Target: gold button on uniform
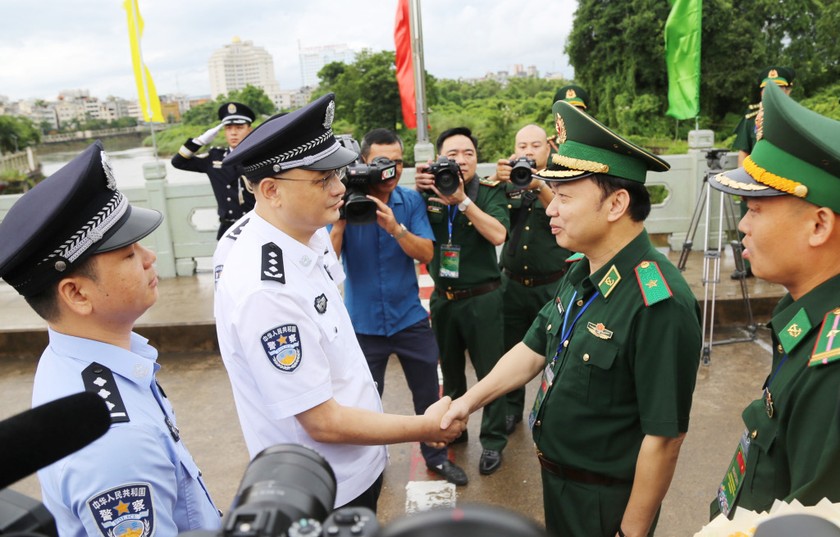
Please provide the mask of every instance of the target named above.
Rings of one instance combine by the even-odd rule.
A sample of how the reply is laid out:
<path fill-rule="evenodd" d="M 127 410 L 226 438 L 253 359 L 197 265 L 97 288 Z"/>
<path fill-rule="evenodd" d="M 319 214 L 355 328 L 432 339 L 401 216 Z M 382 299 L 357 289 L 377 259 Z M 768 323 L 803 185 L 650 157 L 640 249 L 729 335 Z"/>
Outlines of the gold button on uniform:
<path fill-rule="evenodd" d="M 584 362 L 588 362 L 590 358 L 590 355 L 587 353 L 586 352 L 583 356 L 583 360 Z"/>
<path fill-rule="evenodd" d="M 541 426 L 541 420 L 537 420 L 534 424 L 534 426 L 539 427 Z"/>
<path fill-rule="evenodd" d="M 777 349 L 780 354 L 784 352 L 783 346 L 780 343 L 777 347 Z"/>
<path fill-rule="evenodd" d="M 569 343 L 569 340 L 565 340 L 563 343 L 563 347 L 565 348 L 568 347 Z"/>
<path fill-rule="evenodd" d="M 584 302 L 582 299 L 581 299 L 576 302 L 577 307 L 578 306 L 583 306 Z"/>
<path fill-rule="evenodd" d="M 526 226 L 525 229 L 527 231 L 531 230 L 530 229 L 530 226 Z"/>
<path fill-rule="evenodd" d="M 757 436 L 757 430 L 753 430 L 750 435 L 752 439 L 755 439 Z"/>
<path fill-rule="evenodd" d="M 548 324 L 546 327 L 547 332 L 548 331 L 551 331 L 552 327 L 552 324 Z"/>
<path fill-rule="evenodd" d="M 523 250 L 528 250 L 528 246 L 526 245 L 524 245 L 523 248 Z"/>

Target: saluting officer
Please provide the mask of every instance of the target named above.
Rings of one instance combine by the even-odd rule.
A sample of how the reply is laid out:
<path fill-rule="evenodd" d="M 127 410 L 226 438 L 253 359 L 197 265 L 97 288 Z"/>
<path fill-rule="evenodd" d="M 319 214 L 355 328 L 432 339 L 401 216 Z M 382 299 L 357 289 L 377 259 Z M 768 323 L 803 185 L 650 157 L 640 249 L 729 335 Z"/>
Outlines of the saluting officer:
<path fill-rule="evenodd" d="M 545 209 L 554 197 L 550 189 L 540 178 L 533 178 L 525 188 L 510 183 L 511 168 L 509 160 L 498 160 L 495 178 L 504 182 L 511 222 L 511 233 L 502 250 L 500 261 L 502 270 L 504 312 L 504 348 L 505 352 L 521 341 L 541 309 L 554 295 L 558 281 L 570 265 L 564 261 L 573 253 L 558 245 L 551 231 Z M 546 167 L 550 150 L 545 129 L 532 124 L 521 128 L 516 134 L 514 159 L 526 157 L 535 161 L 535 172 Z M 521 388 L 507 394 L 506 433 L 511 434 L 524 415 L 525 389 Z"/>
<path fill-rule="evenodd" d="M 840 340 L 837 336 L 840 325 L 840 122 L 824 117 L 797 104 L 780 88 L 768 83 L 757 120 L 757 142 L 741 168 L 710 177 L 710 184 L 716 189 L 746 198 L 749 210 L 738 226 L 744 234 L 745 258 L 750 259 L 756 276 L 785 286 L 788 292 L 775 307 L 770 324 L 773 354 L 771 369 L 762 386 L 755 386 L 757 399 L 741 413 L 746 428 L 712 505 L 712 512 L 731 513 L 737 506 L 756 511 L 769 510 L 775 499 L 813 505 L 825 497 L 834 502 L 840 501 Z"/>
<path fill-rule="evenodd" d="M 651 243 L 643 223 L 650 210 L 649 196 L 644 184 L 647 171 L 667 171 L 668 164 L 610 131 L 586 113 L 561 100 L 553 106 L 560 147 L 548 168 L 536 174 L 547 182 L 555 195 L 547 209 L 553 234 L 560 246 L 583 254 L 560 281 L 554 300 L 546 304 L 521 343 L 508 352 L 491 372 L 460 399 L 454 401 L 442 425 L 451 417 L 463 419 L 467 414 L 542 373 L 542 381 L 529 420 L 542 472 L 545 521 L 550 535 L 587 537 L 642 536 L 652 533 L 662 500 L 668 490 L 688 423 L 701 346 L 700 314 L 697 301 L 678 270 Z"/>
<path fill-rule="evenodd" d="M 235 222 L 254 207 L 255 202 L 253 193 L 249 192 L 243 181 L 232 168 L 223 168 L 222 163 L 225 157 L 231 151 L 251 132 L 251 125 L 255 119 L 255 113 L 243 103 L 229 102 L 221 105 L 218 111 L 218 116 L 221 121 L 220 125 L 210 128 L 198 137 L 188 139 L 170 161 L 175 168 L 207 174 L 217 201 L 220 225 L 217 234 L 217 240 L 221 238 L 225 231 Z M 212 142 L 222 128 L 229 148 L 212 147 L 205 153 L 197 154 L 201 147 Z"/>
<path fill-rule="evenodd" d="M 478 160 L 477 141 L 468 128 L 459 127 L 442 132 L 436 142 L 437 153 L 456 162 L 461 176 L 457 190 L 448 196 L 439 191 L 426 163 L 417 163 L 416 186 L 423 194 L 436 245 L 429 272 L 436 286 L 429 300 L 432 324 L 440 350 L 444 394 L 457 398 L 467 390 L 465 352 L 469 352 L 477 378 L 482 378 L 491 370 L 503 353 L 503 330 L 501 281 L 496 250 L 505 241 L 510 223 L 504 192 L 500 182 L 479 177 L 476 173 Z M 483 449 L 479 462 L 479 473 L 487 475 L 497 471 L 502 462 L 502 453 L 507 441 L 505 430 L 506 403 L 503 398 L 485 407 L 482 418 L 480 440 Z M 464 442 L 469 439 L 466 433 L 457 441 Z"/>
<path fill-rule="evenodd" d="M 757 139 L 756 134 L 757 130 L 756 121 L 760 103 L 748 104 L 747 110 L 734 131 L 736 135 L 732 148 L 738 152 L 738 166 L 742 166 L 744 160 L 752 151 Z M 785 93 L 789 95 L 792 89 L 795 75 L 795 71 L 791 68 L 779 66 L 771 66 L 761 70 L 758 75 L 757 84 L 759 100 L 768 84 L 782 88 Z M 745 277 L 752 277 L 751 262 L 744 260 L 745 272 L 735 271 L 732 275 L 732 279 L 739 279 Z M 747 205 L 742 197 L 740 203 L 741 217 L 747 213 Z"/>
<path fill-rule="evenodd" d="M 110 408 L 112 425 L 102 438 L 38 472 L 44 503 L 51 513 L 62 536 L 175 535 L 190 530 L 220 528 L 220 516 L 210 497 L 194 461 L 181 440 L 172 407 L 154 377 L 159 369 L 156 350 L 132 330 L 135 322 L 156 301 L 158 294 L 154 253 L 137 243 L 161 224 L 162 216 L 156 211 L 132 206 L 119 190 L 100 141 L 95 142 L 73 160 L 20 198 L 0 224 L 0 275 L 22 295 L 37 314 L 47 321 L 49 342 L 38 363 L 33 390 L 34 407 L 83 390 L 99 394 Z"/>
<path fill-rule="evenodd" d="M 335 473 L 337 488 L 335 508 L 348 505 L 376 508 L 387 458 L 384 444 L 408 441 L 451 442 L 465 427 L 464 421 L 445 431 L 438 426 L 450 399 L 445 396 L 419 417 L 383 414 L 380 398 L 332 272 L 329 235 L 322 228 L 337 221 L 345 188 L 341 180 L 345 167 L 358 157 L 336 140 L 332 128 L 335 111 L 334 96 L 331 92 L 298 111 L 268 119 L 224 160 L 247 179 L 256 197 L 256 206 L 233 242 L 219 248 L 230 248 L 225 259 L 216 258 L 224 266 L 215 293 L 215 316 L 221 354 L 229 375 L 243 433 L 251 458 L 268 447 L 279 443 L 298 443 L 314 448 L 326 458 Z"/>

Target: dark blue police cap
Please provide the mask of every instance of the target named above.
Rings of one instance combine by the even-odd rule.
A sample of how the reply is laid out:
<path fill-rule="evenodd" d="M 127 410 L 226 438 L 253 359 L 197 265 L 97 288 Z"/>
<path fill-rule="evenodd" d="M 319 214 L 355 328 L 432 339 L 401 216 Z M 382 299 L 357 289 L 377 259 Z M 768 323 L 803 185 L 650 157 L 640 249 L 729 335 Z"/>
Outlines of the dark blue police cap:
<path fill-rule="evenodd" d="M 97 141 L 70 162 L 22 196 L 10 209 L 0 225 L 0 276 L 24 296 L 33 296 L 43 291 L 92 255 L 118 249 L 136 242 L 151 233 L 164 219 L 158 211 L 130 206 L 125 196 L 117 190 L 115 179 L 101 142 Z"/>
<path fill-rule="evenodd" d="M 235 102 L 229 102 L 222 104 L 218 110 L 218 116 L 224 125 L 233 124 L 251 124 L 255 119 L 255 113 L 247 106 L 241 103 Z"/>
<path fill-rule="evenodd" d="M 358 155 L 354 152 L 345 148 L 336 140 L 332 128 L 335 111 L 335 96 L 331 92 L 303 108 L 287 114 L 273 116 L 251 132 L 222 162 L 225 167 L 234 167 L 251 182 L 295 168 L 301 168 L 311 170 L 329 170 L 341 168 L 355 161 Z"/>

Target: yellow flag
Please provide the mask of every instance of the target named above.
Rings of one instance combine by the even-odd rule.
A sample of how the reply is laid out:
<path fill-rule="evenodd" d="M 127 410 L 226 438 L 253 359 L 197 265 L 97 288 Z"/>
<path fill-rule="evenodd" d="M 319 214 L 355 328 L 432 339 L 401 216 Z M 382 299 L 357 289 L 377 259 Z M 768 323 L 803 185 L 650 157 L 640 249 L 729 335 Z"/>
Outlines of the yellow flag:
<path fill-rule="evenodd" d="M 137 88 L 139 105 L 143 114 L 144 122 L 165 122 L 161 110 L 161 106 L 151 74 L 143 62 L 140 41 L 143 31 L 143 21 L 139 11 L 138 0 L 125 0 L 123 6 L 127 13 L 129 37 L 133 67 Z"/>

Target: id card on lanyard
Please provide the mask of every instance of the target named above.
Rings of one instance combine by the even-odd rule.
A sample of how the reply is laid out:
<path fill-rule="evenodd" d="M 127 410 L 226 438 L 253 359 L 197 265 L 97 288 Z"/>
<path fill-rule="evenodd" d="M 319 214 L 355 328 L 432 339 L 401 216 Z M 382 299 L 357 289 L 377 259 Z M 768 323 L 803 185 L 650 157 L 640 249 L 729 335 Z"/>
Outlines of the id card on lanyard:
<path fill-rule="evenodd" d="M 441 258 L 439 273 L 439 277 L 455 278 L 459 278 L 460 252 L 461 246 L 452 244 L 453 224 L 458 211 L 455 206 L 448 206 L 448 243 L 441 245 L 440 250 Z M 452 209 L 455 209 L 454 213 Z"/>
<path fill-rule="evenodd" d="M 557 349 L 553 358 L 546 366 L 543 372 L 542 378 L 535 402 L 528 419 L 529 429 L 533 430 L 534 423 L 535 423 L 541 407 L 549 390 L 552 386 L 557 373 L 555 369 L 558 359 L 568 346 L 568 342 L 571 336 L 574 327 L 577 322 L 599 294 L 597 290 L 581 308 L 575 316 L 570 325 L 568 323 L 571 310 L 577 295 L 575 290 L 568 305 L 565 309 L 561 334 Z"/>

